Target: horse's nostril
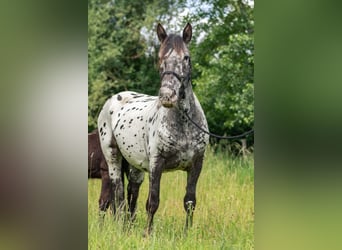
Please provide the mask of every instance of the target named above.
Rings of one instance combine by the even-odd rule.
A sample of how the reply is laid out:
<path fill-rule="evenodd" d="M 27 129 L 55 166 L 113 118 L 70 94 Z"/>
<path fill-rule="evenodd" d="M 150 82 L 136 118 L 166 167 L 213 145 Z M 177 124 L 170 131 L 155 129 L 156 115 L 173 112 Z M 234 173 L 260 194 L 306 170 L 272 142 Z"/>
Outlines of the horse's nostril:
<path fill-rule="evenodd" d="M 166 98 L 170 97 L 175 94 L 175 92 L 169 88 L 165 87 L 162 87 L 160 90 L 160 97 L 162 98 Z"/>

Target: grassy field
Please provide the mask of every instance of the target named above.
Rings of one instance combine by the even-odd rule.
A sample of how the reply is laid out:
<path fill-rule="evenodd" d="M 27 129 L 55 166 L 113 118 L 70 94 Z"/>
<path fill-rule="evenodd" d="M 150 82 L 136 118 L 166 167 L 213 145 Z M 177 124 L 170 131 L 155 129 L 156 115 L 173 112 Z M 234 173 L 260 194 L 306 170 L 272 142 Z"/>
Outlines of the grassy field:
<path fill-rule="evenodd" d="M 108 210 L 104 222 L 101 227 L 98 218 L 98 201 L 101 181 L 90 179 L 88 183 L 88 249 L 192 249 L 254 249 L 254 167 L 253 154 L 245 158 L 233 158 L 222 153 L 214 154 L 210 148 L 206 153 L 205 161 L 197 187 L 197 205 L 195 213 L 193 226 L 186 236 L 182 233 L 185 220 L 185 212 L 183 206 L 183 198 L 185 194 L 186 178 L 186 172 L 178 171 L 163 174 L 161 182 L 160 204 L 154 219 L 154 232 L 147 238 L 142 237 L 146 222 L 145 204 L 148 192 L 148 179 L 146 173 L 144 182 L 142 185 L 138 201 L 137 217 L 134 225 L 128 228 L 119 222 L 115 221 Z"/>

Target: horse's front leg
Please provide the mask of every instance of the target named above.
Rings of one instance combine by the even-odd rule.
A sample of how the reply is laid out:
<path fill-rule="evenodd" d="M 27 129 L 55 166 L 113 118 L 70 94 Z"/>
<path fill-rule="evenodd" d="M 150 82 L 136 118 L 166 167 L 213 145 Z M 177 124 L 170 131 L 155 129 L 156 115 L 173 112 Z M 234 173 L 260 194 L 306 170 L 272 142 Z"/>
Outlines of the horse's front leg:
<path fill-rule="evenodd" d="M 186 232 L 188 228 L 192 226 L 193 218 L 193 213 L 195 209 L 196 205 L 196 187 L 199 176 L 201 172 L 203 161 L 203 155 L 202 155 L 198 157 L 194 160 L 194 161 L 191 168 L 188 170 L 187 175 L 187 180 L 186 193 L 184 199 L 184 208 L 186 212 L 186 219 L 184 231 Z"/>
<path fill-rule="evenodd" d="M 157 210 L 159 206 L 160 184 L 161 176 L 164 163 L 164 159 L 160 157 L 156 157 L 151 159 L 155 159 L 155 162 L 150 163 L 149 184 L 149 193 L 148 198 L 146 204 L 146 209 L 148 217 L 147 220 L 147 227 L 146 227 L 144 235 L 148 235 L 152 232 L 153 220 L 154 215 Z"/>

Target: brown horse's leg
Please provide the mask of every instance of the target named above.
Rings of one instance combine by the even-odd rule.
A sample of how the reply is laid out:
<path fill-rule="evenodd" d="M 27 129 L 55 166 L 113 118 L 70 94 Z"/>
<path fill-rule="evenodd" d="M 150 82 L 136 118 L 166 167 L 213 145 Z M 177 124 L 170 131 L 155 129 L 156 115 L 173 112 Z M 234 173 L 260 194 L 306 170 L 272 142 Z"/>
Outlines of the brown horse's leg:
<path fill-rule="evenodd" d="M 186 219 L 184 231 L 186 232 L 188 228 L 192 226 L 193 217 L 193 213 L 195 209 L 196 205 L 196 187 L 199 176 L 201 172 L 203 160 L 203 155 L 202 155 L 193 161 L 192 167 L 187 173 L 187 182 L 186 193 L 184 199 L 184 208 L 186 212 Z"/>
<path fill-rule="evenodd" d="M 159 206 L 160 184 L 161 176 L 162 172 L 162 168 L 165 160 L 161 157 L 157 157 L 157 159 L 154 165 L 150 167 L 151 170 L 149 174 L 149 193 L 148 198 L 146 204 L 146 208 L 148 216 L 147 227 L 144 234 L 145 236 L 150 234 L 152 231 L 153 219 L 154 215 L 157 210 Z"/>
<path fill-rule="evenodd" d="M 101 192 L 99 202 L 100 215 L 103 217 L 109 206 L 110 204 L 113 211 L 113 195 L 112 184 L 109 176 L 108 169 L 101 169 Z M 112 212 L 115 213 L 115 210 Z"/>

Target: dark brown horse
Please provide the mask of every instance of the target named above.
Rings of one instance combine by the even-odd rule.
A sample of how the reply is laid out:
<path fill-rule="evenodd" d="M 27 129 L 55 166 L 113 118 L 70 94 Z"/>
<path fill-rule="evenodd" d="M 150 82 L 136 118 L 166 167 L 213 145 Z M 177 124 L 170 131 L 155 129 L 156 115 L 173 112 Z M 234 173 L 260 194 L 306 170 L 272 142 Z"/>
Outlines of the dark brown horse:
<path fill-rule="evenodd" d="M 101 164 L 103 170 L 107 170 L 108 172 L 108 168 L 104 158 L 100 147 L 99 140 L 98 132 L 99 131 L 95 130 L 94 131 L 88 134 L 88 178 L 101 178 Z"/>
<path fill-rule="evenodd" d="M 187 118 L 188 116 L 203 128 L 207 130 L 207 122 L 200 104 L 192 90 L 191 77 L 191 63 L 189 51 L 187 46 L 192 36 L 192 28 L 190 24 L 185 25 L 182 36 L 172 34 L 168 35 L 160 23 L 157 28 L 157 34 L 161 44 L 159 52 L 159 60 L 160 82 L 159 96 L 151 96 L 127 91 L 118 93 L 106 102 L 100 113 L 98 120 L 101 147 L 109 169 L 109 175 L 115 185 L 115 207 L 124 207 L 124 198 L 122 173 L 123 169 L 123 162 L 127 161 L 131 166 L 129 179 L 136 189 L 132 194 L 136 194 L 144 177 L 144 171 L 149 173 L 149 193 L 146 204 L 147 218 L 146 235 L 151 233 L 154 215 L 159 205 L 160 183 L 162 173 L 167 171 L 182 170 L 187 172 L 187 185 L 183 203 L 186 214 L 185 229 L 192 225 L 193 212 L 196 205 L 196 186 L 201 170 L 205 149 L 210 137 L 194 126 Z M 129 199 L 129 207 L 134 217 L 137 194 Z"/>

